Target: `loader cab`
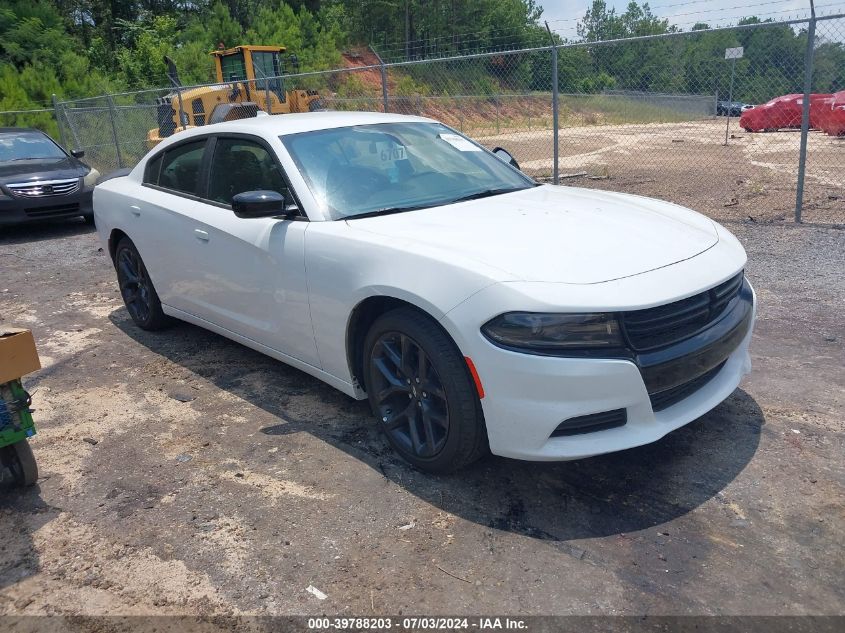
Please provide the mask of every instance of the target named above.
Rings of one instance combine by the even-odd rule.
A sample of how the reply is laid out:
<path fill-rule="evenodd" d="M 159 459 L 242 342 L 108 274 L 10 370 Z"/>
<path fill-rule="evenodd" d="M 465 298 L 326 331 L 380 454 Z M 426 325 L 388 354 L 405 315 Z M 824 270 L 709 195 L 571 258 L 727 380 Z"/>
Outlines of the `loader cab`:
<path fill-rule="evenodd" d="M 285 47 L 260 46 L 240 46 L 230 49 L 221 48 L 211 53 L 215 60 L 216 75 L 218 83 L 227 83 L 246 82 L 250 91 L 261 92 L 271 92 L 276 96 L 280 103 L 284 103 L 286 99 L 283 79 L 280 77 L 284 72 L 283 52 L 287 51 Z"/>

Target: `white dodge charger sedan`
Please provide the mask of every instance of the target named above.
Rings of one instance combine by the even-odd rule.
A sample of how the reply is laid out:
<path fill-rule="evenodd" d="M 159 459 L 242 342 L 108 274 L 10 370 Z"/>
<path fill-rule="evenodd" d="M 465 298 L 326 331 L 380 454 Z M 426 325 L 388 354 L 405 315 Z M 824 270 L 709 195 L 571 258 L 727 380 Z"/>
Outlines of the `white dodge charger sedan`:
<path fill-rule="evenodd" d="M 650 443 L 707 412 L 730 395 L 750 368 L 749 345 L 755 313 L 755 295 L 744 275 L 745 251 L 732 234 L 708 218 L 674 204 L 632 195 L 537 184 L 515 166 L 441 123 L 425 118 L 375 113 L 325 112 L 254 118 L 185 130 L 160 143 L 127 175 L 102 182 L 94 192 L 95 224 L 112 258 L 128 312 L 139 327 L 154 331 L 175 318 L 204 327 L 305 371 L 357 399 L 368 398 L 379 425 L 398 454 L 421 469 L 442 473 L 466 465 L 486 452 L 529 460 L 568 460 Z"/>

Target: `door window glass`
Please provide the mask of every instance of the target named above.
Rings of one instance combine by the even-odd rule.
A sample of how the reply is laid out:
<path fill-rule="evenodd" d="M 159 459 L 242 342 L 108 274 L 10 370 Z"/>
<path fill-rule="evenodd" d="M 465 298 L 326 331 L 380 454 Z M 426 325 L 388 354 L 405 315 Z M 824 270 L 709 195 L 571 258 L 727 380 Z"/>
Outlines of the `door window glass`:
<path fill-rule="evenodd" d="M 199 184 L 200 170 L 206 139 L 183 144 L 166 151 L 163 160 L 158 184 L 162 187 L 176 191 L 195 195 L 199 194 Z"/>
<path fill-rule="evenodd" d="M 209 192 L 209 199 L 221 203 L 230 204 L 234 195 L 248 191 L 269 190 L 287 194 L 287 188 L 281 171 L 273 157 L 263 146 L 247 140 L 219 138 L 216 144 L 211 169 Z"/>

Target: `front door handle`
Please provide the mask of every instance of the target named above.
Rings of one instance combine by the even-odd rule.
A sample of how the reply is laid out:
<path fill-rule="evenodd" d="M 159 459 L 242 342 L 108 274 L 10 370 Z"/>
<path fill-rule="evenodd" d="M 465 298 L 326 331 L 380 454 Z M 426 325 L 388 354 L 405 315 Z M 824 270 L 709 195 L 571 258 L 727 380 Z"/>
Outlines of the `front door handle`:
<path fill-rule="evenodd" d="M 140 216 L 141 214 L 141 209 L 139 206 L 135 205 L 131 205 L 130 208 L 131 213 L 136 216 Z"/>
<path fill-rule="evenodd" d="M 195 237 L 199 240 L 204 242 L 208 242 L 209 240 L 209 236 L 207 232 L 203 230 L 197 229 L 194 230 Z"/>

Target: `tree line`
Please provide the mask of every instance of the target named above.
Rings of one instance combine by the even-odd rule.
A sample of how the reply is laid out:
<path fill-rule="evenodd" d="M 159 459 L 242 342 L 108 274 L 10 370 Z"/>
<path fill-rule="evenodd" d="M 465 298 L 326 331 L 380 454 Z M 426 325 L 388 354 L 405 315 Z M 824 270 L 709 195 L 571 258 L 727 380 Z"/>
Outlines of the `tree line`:
<path fill-rule="evenodd" d="M 69 98 L 167 85 L 164 55 L 174 58 L 184 84 L 212 81 L 210 49 L 244 43 L 284 45 L 298 57 L 300 71 L 336 68 L 342 65 L 341 52 L 353 46 L 372 45 L 390 60 L 434 58 L 483 50 L 502 50 L 546 45 L 549 40 L 542 22 L 542 9 L 536 0 L 0 0 L 0 111 L 49 105 L 51 94 Z M 737 65 L 736 98 L 754 103 L 801 89 L 807 33 L 800 25 L 729 31 L 711 29 L 704 23 L 694 25 L 694 34 L 614 44 L 592 44 L 601 41 L 676 33 L 680 29 L 653 14 L 647 3 L 631 2 L 622 13 L 608 7 L 604 0 L 591 1 L 578 25 L 577 45 L 560 48 L 559 81 L 563 92 L 595 92 L 610 88 L 672 93 L 726 95 L 730 69 L 724 58 L 725 47 L 745 46 L 745 56 Z M 421 65 L 401 79 L 406 90 L 432 93 L 450 91 L 549 90 L 551 83 L 549 54 L 544 52 L 508 59 L 495 57 L 473 65 L 477 72 L 468 74 L 460 67 L 426 75 L 428 65 Z M 814 91 L 845 89 L 845 48 L 842 41 L 820 39 L 815 52 Z M 740 24 L 759 22 L 758 18 L 746 18 Z M 574 43 L 555 36 L 562 45 Z"/>

